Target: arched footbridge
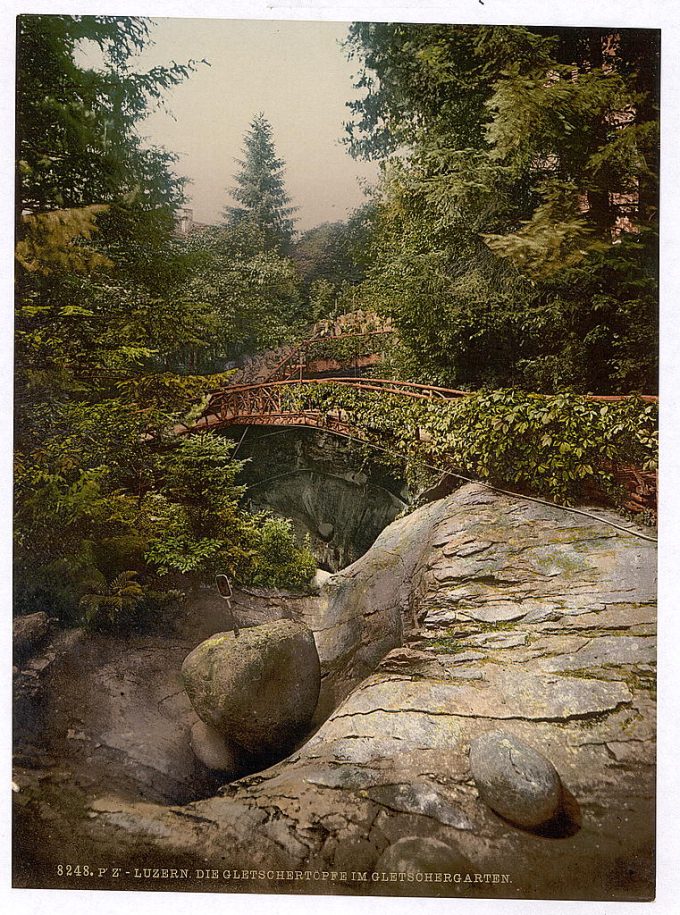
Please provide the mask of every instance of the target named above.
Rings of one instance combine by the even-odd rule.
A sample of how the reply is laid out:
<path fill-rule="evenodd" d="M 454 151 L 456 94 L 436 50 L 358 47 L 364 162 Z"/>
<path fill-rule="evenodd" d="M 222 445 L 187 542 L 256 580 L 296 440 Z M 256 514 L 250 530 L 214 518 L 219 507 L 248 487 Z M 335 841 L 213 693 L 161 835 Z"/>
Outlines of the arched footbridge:
<path fill-rule="evenodd" d="M 436 386 L 376 378 L 349 378 L 345 376 L 319 379 L 301 378 L 231 385 L 211 394 L 201 416 L 190 425 L 178 424 L 173 431 L 178 435 L 223 429 L 233 426 L 257 426 L 310 427 L 361 440 L 373 445 L 390 445 L 390 434 L 380 420 L 381 404 L 397 404 L 403 416 L 403 426 L 399 437 L 403 448 L 405 433 L 408 440 L 408 450 L 418 449 L 425 461 L 434 453 L 432 432 L 428 430 L 428 418 L 435 418 L 444 404 L 470 397 L 469 392 Z M 629 492 L 625 507 L 636 513 L 656 506 L 656 473 L 631 466 L 618 465 L 612 469 L 617 480 Z M 585 399 L 605 404 L 628 399 L 618 395 L 590 395 Z M 656 402 L 658 397 L 643 394 L 640 399 L 645 402 Z M 545 395 L 529 395 L 544 400 Z M 373 403 L 373 412 L 365 406 Z M 438 465 L 442 464 L 441 450 Z"/>
<path fill-rule="evenodd" d="M 467 392 L 433 386 L 382 379 L 355 379 L 344 377 L 312 379 L 307 378 L 272 381 L 249 385 L 231 385 L 210 395 L 208 404 L 200 418 L 192 425 L 178 425 L 174 431 L 178 434 L 206 431 L 233 425 L 311 426 L 360 437 L 364 434 L 361 426 L 356 424 L 351 409 L 327 407 L 327 398 L 318 398 L 318 392 L 324 393 L 338 387 L 365 393 L 396 396 L 417 401 L 447 400 L 467 396 Z M 427 435 L 421 430 L 421 441 L 427 441 Z M 325 401 L 323 409 L 320 400 Z"/>

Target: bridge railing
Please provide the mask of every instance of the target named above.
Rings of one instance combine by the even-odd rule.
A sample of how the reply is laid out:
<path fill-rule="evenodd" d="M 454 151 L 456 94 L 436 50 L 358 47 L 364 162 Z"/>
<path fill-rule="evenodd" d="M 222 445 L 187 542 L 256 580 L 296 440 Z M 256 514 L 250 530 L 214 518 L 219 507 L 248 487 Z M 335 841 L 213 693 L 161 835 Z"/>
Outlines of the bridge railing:
<path fill-rule="evenodd" d="M 372 378 L 359 380 L 345 377 L 333 377 L 320 379 L 289 379 L 278 381 L 264 382 L 252 385 L 233 385 L 210 394 L 205 413 L 214 413 L 222 411 L 224 405 L 236 407 L 243 403 L 243 395 L 253 393 L 257 394 L 289 388 L 294 386 L 303 387 L 307 386 L 314 387 L 326 385 L 346 386 L 357 390 L 392 394 L 426 400 L 434 398 L 447 399 L 467 396 L 468 392 L 460 390 L 409 382 L 402 382 L 391 379 Z M 268 403 L 268 398 L 264 397 L 261 403 Z"/>
<path fill-rule="evenodd" d="M 471 392 L 391 379 L 357 379 L 341 378 L 289 380 L 228 387 L 212 393 L 203 414 L 193 426 L 176 426 L 175 433 L 180 435 L 234 425 L 306 426 L 319 428 L 376 443 L 379 447 L 385 444 L 385 432 L 380 405 L 376 411 L 370 399 L 355 398 L 350 392 L 401 398 L 412 403 L 412 407 L 399 412 L 398 433 L 395 440 L 408 450 L 415 447 L 425 456 L 436 447 L 438 406 L 468 397 Z M 655 507 L 656 473 L 620 463 L 605 467 L 628 492 L 627 509 L 636 512 Z M 588 400 L 606 403 L 628 399 L 618 395 L 589 395 Z M 657 396 L 644 395 L 638 399 L 647 402 L 659 401 Z M 530 394 L 531 399 L 542 400 L 550 395 Z M 390 427 L 389 440 L 397 427 Z M 434 428 L 428 422 L 435 419 Z M 439 453 L 438 464 L 443 459 Z"/>
<path fill-rule="evenodd" d="M 281 398 L 276 393 L 294 386 L 299 388 L 329 385 L 347 387 L 359 391 L 398 395 L 418 400 L 428 400 L 437 399 L 446 400 L 468 396 L 471 392 L 439 386 L 377 378 L 358 379 L 343 377 L 333 377 L 320 379 L 290 379 L 266 382 L 250 385 L 233 385 L 210 394 L 205 413 L 225 416 L 254 415 L 254 411 L 245 405 L 250 404 L 265 413 L 282 411 Z M 616 402 L 626 398 L 621 395 L 587 395 L 586 399 L 597 402 Z M 659 397 L 652 395 L 640 395 L 640 399 L 647 402 L 657 402 Z M 527 396 L 541 399 L 549 395 L 532 394 Z"/>

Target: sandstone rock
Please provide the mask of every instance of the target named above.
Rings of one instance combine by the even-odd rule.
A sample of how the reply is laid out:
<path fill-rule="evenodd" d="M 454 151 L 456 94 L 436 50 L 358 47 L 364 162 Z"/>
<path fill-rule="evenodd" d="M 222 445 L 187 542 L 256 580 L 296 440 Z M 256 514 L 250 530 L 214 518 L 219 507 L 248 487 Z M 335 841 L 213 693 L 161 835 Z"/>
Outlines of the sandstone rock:
<path fill-rule="evenodd" d="M 220 633 L 198 645 L 187 657 L 182 666 L 182 680 L 195 711 L 204 722 L 249 752 L 257 754 L 278 750 L 294 742 L 308 724 L 316 706 L 320 688 L 320 664 L 312 632 L 302 624 L 287 620 L 279 620 L 244 630 L 237 639 L 230 633 Z"/>
<path fill-rule="evenodd" d="M 310 583 L 310 588 L 314 591 L 319 591 L 332 576 L 332 573 L 320 568 L 318 568 Z"/>
<path fill-rule="evenodd" d="M 418 814 L 424 816 L 430 817 L 446 825 L 461 830 L 472 829 L 472 825 L 460 808 L 432 785 L 424 780 L 410 784 L 402 784 L 378 786 L 367 791 L 369 797 L 393 811 Z"/>
<path fill-rule="evenodd" d="M 405 672 L 412 675 L 437 677 L 441 678 L 445 676 L 445 670 L 439 659 L 435 658 L 429 652 L 405 648 L 400 648 L 392 651 L 383 659 L 379 666 L 378 670 L 388 673 L 398 673 Z"/>
<path fill-rule="evenodd" d="M 337 844 L 332 858 L 333 868 L 337 871 L 349 873 L 353 871 L 368 871 L 372 869 L 377 856 L 377 849 L 365 838 L 352 836 Z"/>
<path fill-rule="evenodd" d="M 15 654 L 21 657 L 27 656 L 46 636 L 49 630 L 49 619 L 47 613 L 41 611 L 31 614 L 15 617 L 13 621 L 13 643 Z"/>
<path fill-rule="evenodd" d="M 471 619 L 486 623 L 490 623 L 494 624 L 506 622 L 511 622 L 519 620 L 526 615 L 527 611 L 526 605 L 518 605 L 510 602 L 504 603 L 500 601 L 494 604 L 465 609 L 464 615 Z"/>
<path fill-rule="evenodd" d="M 608 667 L 635 664 L 654 664 L 656 660 L 656 645 L 654 637 L 610 636 L 601 636 L 586 645 L 574 655 L 566 655 L 557 659 L 553 659 L 550 669 L 557 670 L 585 669 L 599 667 Z"/>
<path fill-rule="evenodd" d="M 442 514 L 440 503 L 431 503 L 410 516 L 399 519 L 384 530 L 367 553 L 340 573 L 334 575 L 323 590 L 319 604 L 305 617 L 305 621 L 314 631 L 324 675 L 321 695 L 314 722 L 321 723 L 356 686 L 373 671 L 387 653 L 403 644 L 404 631 L 413 626 L 413 614 L 410 609 L 412 578 L 428 549 L 432 518 Z"/>
<path fill-rule="evenodd" d="M 484 734 L 473 741 L 470 750 L 470 767 L 480 796 L 491 809 L 516 825 L 533 829 L 545 824 L 554 818 L 560 810 L 562 801 L 562 788 L 559 776 L 552 764 L 544 757 L 521 740 L 505 732 L 493 732 Z"/>
<path fill-rule="evenodd" d="M 214 787 L 183 787 L 199 774 L 187 737 L 195 718 L 185 691 L 174 680 L 183 658 L 205 632 L 188 643 L 159 644 L 151 655 L 147 637 L 81 648 L 55 684 L 35 742 L 56 755 L 63 752 L 64 709 L 78 709 L 77 723 L 92 740 L 69 742 L 69 781 L 58 771 L 18 768 L 21 836 L 29 862 L 38 857 L 46 875 L 72 845 L 96 863 L 160 861 L 176 855 L 197 868 L 227 859 L 230 867 L 364 871 L 402 867 L 395 858 L 379 861 L 385 850 L 405 848 L 415 868 L 419 849 L 431 868 L 444 841 L 475 865 L 437 864 L 442 870 L 511 875 L 508 886 L 365 881 L 327 884 L 325 892 L 473 895 L 545 898 L 650 899 L 654 892 L 654 693 L 650 662 L 654 613 L 647 601 L 656 565 L 656 546 L 577 515 L 468 486 L 391 524 L 362 558 L 330 579 L 319 594 L 285 598 L 279 614 L 305 622 L 314 632 L 325 678 L 314 721 L 320 727 L 304 745 L 273 766 L 267 758 L 248 768 L 251 774 L 225 785 L 213 774 Z M 562 807 L 549 828 L 537 834 L 492 814 L 475 787 L 466 750 L 480 736 L 503 727 L 540 754 L 542 767 L 549 758 L 564 780 Z M 247 605 L 254 621 L 270 622 L 274 598 L 252 590 L 236 596 L 241 619 Z M 95 739 L 103 743 L 96 779 L 124 798 L 92 796 Z M 158 800 L 161 759 L 167 773 L 183 783 Z M 148 781 L 131 802 L 129 772 Z M 249 883 L 252 892 L 274 892 L 276 885 L 270 880 Z M 521 620 L 496 617 L 498 607 L 522 610 Z M 570 790 L 588 817 L 580 824 Z M 183 890 L 205 889 L 205 884 L 185 882 Z M 472 553 L 474 543 L 488 545 L 484 552 Z M 86 708 L 96 701 L 96 716 Z"/>
<path fill-rule="evenodd" d="M 227 740 L 210 726 L 199 720 L 193 726 L 191 730 L 191 747 L 197 758 L 209 769 L 228 773 L 233 775 L 237 769 L 236 755 Z"/>
<path fill-rule="evenodd" d="M 387 847 L 374 866 L 375 872 L 403 872 L 440 873 L 465 873 L 474 869 L 468 859 L 448 844 L 433 838 L 418 836 L 410 836 L 398 840 Z M 432 890 L 432 884 L 426 884 L 428 895 Z M 409 884 L 410 889 L 414 884 Z"/>

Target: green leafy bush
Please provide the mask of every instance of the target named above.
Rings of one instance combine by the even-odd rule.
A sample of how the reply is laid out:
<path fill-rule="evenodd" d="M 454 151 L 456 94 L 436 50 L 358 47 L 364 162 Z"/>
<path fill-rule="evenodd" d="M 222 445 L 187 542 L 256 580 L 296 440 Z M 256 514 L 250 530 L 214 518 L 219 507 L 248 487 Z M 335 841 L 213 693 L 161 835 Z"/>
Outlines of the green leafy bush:
<path fill-rule="evenodd" d="M 361 391 L 342 384 L 292 386 L 284 395 L 288 410 L 319 410 L 326 418 L 344 410 L 343 418 L 356 426 L 358 434 L 377 444 L 394 449 L 415 462 L 423 459 L 496 484 L 518 488 L 560 501 L 574 501 L 591 493 L 593 484 L 600 490 L 611 490 L 613 466 L 630 464 L 649 471 L 656 468 L 658 441 L 658 405 L 634 396 L 613 402 L 602 402 L 571 393 L 543 396 L 508 390 L 475 392 L 457 399 L 412 399 L 399 395 Z"/>
<path fill-rule="evenodd" d="M 252 515 L 240 510 L 239 501 L 245 489 L 234 482 L 244 463 L 231 458 L 234 443 L 226 438 L 208 434 L 185 439 L 166 457 L 162 491 L 149 494 L 144 505 L 151 529 L 150 542 L 144 558 L 161 576 L 175 571 L 198 579 L 211 577 L 219 572 L 226 572 L 235 582 L 259 584 L 271 587 L 300 588 L 314 573 L 316 566 L 308 547 L 298 548 L 290 521 L 263 514 Z"/>
<path fill-rule="evenodd" d="M 619 402 L 601 403 L 573 394 L 560 394 L 550 397 L 539 397 L 511 391 L 474 394 L 446 407 L 446 417 L 436 422 L 437 444 L 455 465 L 472 471 L 481 478 L 535 492 L 558 501 L 573 501 L 588 493 L 587 482 L 607 491 L 611 489 L 611 468 L 617 464 L 633 464 L 644 469 L 653 469 L 656 459 L 656 405 L 631 398 Z"/>
<path fill-rule="evenodd" d="M 312 553 L 308 537 L 301 548 L 297 544 L 291 520 L 272 516 L 263 518 L 255 536 L 256 544 L 251 573 L 247 576 L 250 583 L 261 586 L 291 589 L 299 589 L 308 584 L 316 569 L 316 561 Z"/>
<path fill-rule="evenodd" d="M 109 583 L 104 582 L 93 585 L 89 591 L 80 598 L 80 607 L 83 612 L 83 622 L 89 629 L 109 631 L 126 631 L 136 625 L 146 625 L 160 622 L 160 614 L 168 605 L 177 603 L 182 596 L 179 590 L 158 591 L 139 582 L 137 572 L 129 570 L 120 573 Z"/>
<path fill-rule="evenodd" d="M 125 571 L 116 576 L 110 583 L 102 586 L 96 586 L 81 598 L 80 605 L 84 615 L 84 620 L 87 625 L 92 625 L 96 622 L 109 627 L 117 627 L 121 625 L 125 617 L 130 618 L 138 608 L 143 600 L 143 589 L 137 578 L 137 573 L 133 571 Z"/>
<path fill-rule="evenodd" d="M 350 336 L 321 338 L 307 347 L 306 354 L 308 361 L 326 359 L 346 363 L 357 357 L 379 354 L 385 350 L 390 334 L 363 334 Z"/>

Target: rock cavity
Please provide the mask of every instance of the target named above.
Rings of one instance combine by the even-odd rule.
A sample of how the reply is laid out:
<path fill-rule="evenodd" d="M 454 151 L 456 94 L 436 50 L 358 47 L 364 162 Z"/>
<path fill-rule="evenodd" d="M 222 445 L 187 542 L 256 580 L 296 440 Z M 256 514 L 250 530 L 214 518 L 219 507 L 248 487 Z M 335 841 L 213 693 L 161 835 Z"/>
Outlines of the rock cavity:
<path fill-rule="evenodd" d="M 251 510 L 270 510 L 292 520 L 300 541 L 308 535 L 319 567 L 334 573 L 352 563 L 368 550 L 382 530 L 406 508 L 408 494 L 402 482 L 374 463 L 366 464 L 364 453 L 351 443 L 330 434 L 306 429 L 265 429 L 249 428 L 237 457 L 250 459 L 241 476 L 248 487 L 246 501 Z M 233 433 L 241 437 L 241 429 Z"/>

